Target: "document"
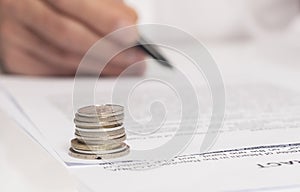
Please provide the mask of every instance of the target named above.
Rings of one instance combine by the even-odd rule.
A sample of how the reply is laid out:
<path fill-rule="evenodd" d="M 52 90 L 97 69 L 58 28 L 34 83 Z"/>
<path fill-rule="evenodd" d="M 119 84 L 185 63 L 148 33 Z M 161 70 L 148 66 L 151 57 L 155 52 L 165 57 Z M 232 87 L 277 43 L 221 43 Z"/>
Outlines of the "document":
<path fill-rule="evenodd" d="M 82 191 L 97 191 L 101 190 L 118 191 L 122 190 L 139 191 L 228 191 L 300 191 L 300 185 L 300 90 L 290 82 L 280 81 L 275 78 L 279 71 L 268 70 L 268 78 L 256 73 L 250 73 L 245 69 L 233 75 L 223 74 L 226 93 L 226 106 L 224 122 L 211 148 L 204 152 L 200 152 L 201 143 L 208 132 L 207 126 L 211 117 L 211 99 L 206 85 L 201 83 L 196 86 L 196 91 L 200 98 L 200 110 L 196 132 L 188 129 L 192 126 L 187 119 L 184 123 L 186 130 L 182 135 L 194 135 L 187 146 L 171 159 L 161 159 L 149 162 L 142 161 L 129 155 L 127 159 L 101 160 L 89 160 L 77 159 L 69 156 L 70 141 L 74 136 L 74 110 L 73 96 L 74 79 L 10 77 L 2 76 L 0 80 L 1 88 L 1 98 L 5 98 L 6 104 L 2 103 L 0 107 L 6 109 L 28 134 L 35 139 L 51 154 L 66 166 L 81 183 L 80 187 Z M 172 139 L 177 131 L 180 118 L 178 99 L 172 91 L 168 91 L 165 87 L 150 83 L 146 84 L 131 95 L 133 99 L 129 103 L 133 110 L 124 116 L 134 115 L 141 123 L 149 121 L 155 111 L 148 110 L 149 106 L 144 106 L 144 101 L 158 97 L 163 101 L 168 109 L 168 114 L 164 125 L 158 129 L 150 126 L 149 134 L 138 134 L 139 129 L 132 120 L 125 117 L 125 125 L 127 136 L 126 142 L 132 151 L 155 149 Z M 110 103 L 116 79 L 100 79 L 95 88 L 95 104 L 101 104 Z M 127 83 L 139 81 L 139 79 L 129 77 L 120 83 L 121 87 L 126 87 Z M 81 100 L 81 104 L 91 104 L 87 98 L 83 95 L 76 98 Z M 80 78 L 80 82 L 90 82 L 89 78 Z M 123 97 L 121 89 L 118 96 Z"/>
<path fill-rule="evenodd" d="M 214 191 L 256 191 L 285 189 L 299 191 L 300 165 L 300 123 L 299 112 L 300 108 L 299 91 L 268 82 L 237 82 L 226 86 L 227 96 L 227 106 L 224 124 L 213 147 L 205 153 L 199 153 L 200 142 L 206 132 L 203 125 L 207 124 L 208 118 L 202 118 L 193 139 L 185 150 L 171 160 L 157 162 L 161 167 L 139 171 L 134 170 L 138 166 L 146 166 L 135 159 L 131 161 L 114 160 L 109 162 L 101 160 L 84 160 L 73 158 L 68 155 L 71 140 L 74 136 L 74 130 L 72 100 L 73 79 L 45 79 L 37 81 L 31 78 L 20 78 L 2 77 L 1 82 L 16 105 L 27 118 L 23 119 L 17 118 L 20 122 L 28 121 L 24 127 L 44 147 L 60 161 L 64 163 L 74 175 L 82 184 L 86 191 L 92 191 L 96 189 L 127 190 L 139 191 L 144 189 L 148 191 L 159 190 L 187 190 L 196 191 L 203 189 Z M 158 147 L 172 137 L 178 123 L 175 119 L 170 119 L 162 129 L 150 135 L 135 135 L 128 131 L 126 143 L 134 150 L 139 150 Z M 104 95 L 109 95 L 113 80 L 107 79 L 101 81 L 101 88 L 97 95 L 102 95 L 96 103 L 106 103 L 110 99 Z M 126 122 L 126 127 L 131 127 L 130 122 Z M 203 111 L 209 113 L 209 108 Z M 116 182 L 121 186 L 114 186 Z M 157 91 L 163 91 L 159 87 Z M 275 172 L 277 176 L 271 175 Z M 137 102 L 136 106 L 140 106 Z"/>

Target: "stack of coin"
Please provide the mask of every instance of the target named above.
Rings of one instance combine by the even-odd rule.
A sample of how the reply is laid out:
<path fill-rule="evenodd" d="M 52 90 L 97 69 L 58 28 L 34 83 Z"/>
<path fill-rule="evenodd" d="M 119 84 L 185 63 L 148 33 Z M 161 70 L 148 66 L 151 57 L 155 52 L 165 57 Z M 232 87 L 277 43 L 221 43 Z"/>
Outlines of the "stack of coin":
<path fill-rule="evenodd" d="M 83 159 L 104 159 L 115 158 L 123 156 L 129 153 L 129 146 L 124 143 L 126 139 L 126 135 L 125 130 L 123 125 L 124 115 L 124 108 L 119 105 L 108 104 L 104 105 L 96 105 L 84 107 L 79 109 L 75 115 L 74 124 L 75 122 L 75 138 L 71 140 L 70 156 Z"/>

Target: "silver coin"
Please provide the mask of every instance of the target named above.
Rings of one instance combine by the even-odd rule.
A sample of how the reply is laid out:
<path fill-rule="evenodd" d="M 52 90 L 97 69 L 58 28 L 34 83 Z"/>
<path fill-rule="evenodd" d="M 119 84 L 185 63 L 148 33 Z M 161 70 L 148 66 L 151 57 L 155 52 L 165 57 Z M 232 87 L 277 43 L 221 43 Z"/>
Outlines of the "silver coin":
<path fill-rule="evenodd" d="M 103 105 L 93 105 L 81 108 L 77 111 L 78 115 L 86 117 L 104 116 L 104 117 L 108 115 L 120 113 L 120 112 L 123 113 L 124 111 L 124 110 L 123 106 L 111 104 L 107 104 Z"/>
<path fill-rule="evenodd" d="M 94 154 L 87 154 L 81 153 L 74 151 L 71 147 L 69 150 L 69 155 L 75 158 L 77 158 L 89 160 L 98 160 L 105 159 L 118 158 L 124 156 L 128 154 L 130 150 L 129 146 L 126 146 L 126 148 L 124 150 L 114 153 L 100 155 Z"/>
<path fill-rule="evenodd" d="M 81 142 L 76 139 L 72 139 L 71 142 L 71 146 L 74 150 L 74 148 L 79 150 L 83 150 L 88 151 L 86 150 L 95 151 L 106 150 L 110 150 L 122 147 L 123 145 L 124 147 L 124 143 L 123 142 L 119 143 L 104 145 L 105 144 L 99 145 L 88 145 Z"/>
<path fill-rule="evenodd" d="M 71 147 L 69 153 L 72 157 L 87 159 L 97 159 L 114 158 L 125 155 L 129 153 L 129 147 L 124 143 L 122 142 L 126 140 L 126 135 L 125 130 L 123 126 L 124 116 L 124 108 L 119 105 L 108 104 L 104 105 L 93 105 L 85 107 L 80 108 L 75 115 L 74 121 L 75 125 L 75 139 L 72 139 L 71 143 Z"/>
<path fill-rule="evenodd" d="M 122 125 L 123 123 L 123 121 L 106 122 L 102 122 L 92 123 L 82 122 L 75 119 L 74 122 L 76 126 L 76 127 L 81 128 L 88 128 L 86 129 L 91 128 L 91 129 L 94 128 L 111 128 Z"/>
<path fill-rule="evenodd" d="M 124 115 L 124 112 L 122 111 L 118 111 L 120 112 L 113 112 L 105 114 L 93 115 L 89 115 L 89 116 L 81 114 L 80 115 L 77 111 L 76 115 L 77 114 L 76 116 L 80 117 L 91 118 L 107 118 L 115 116 Z"/>
<path fill-rule="evenodd" d="M 115 153 L 125 150 L 127 147 L 128 146 L 124 143 L 122 143 L 124 144 L 119 147 L 114 149 L 106 150 L 84 150 L 73 148 L 72 149 L 76 152 L 84 154 L 92 154 L 101 155 Z"/>
<path fill-rule="evenodd" d="M 102 145 L 115 144 L 123 142 L 126 140 L 126 134 L 125 134 L 120 137 L 112 139 L 107 139 L 107 138 L 102 140 L 98 139 L 92 139 L 85 137 L 76 136 L 77 140 L 82 143 L 89 145 Z"/>
<path fill-rule="evenodd" d="M 118 126 L 113 127 L 109 128 L 111 127 L 99 128 L 85 128 L 75 127 L 75 133 L 76 131 L 83 132 L 87 132 L 94 133 L 105 132 L 116 131 L 121 129 L 124 128 L 123 125 L 120 125 Z"/>
<path fill-rule="evenodd" d="M 123 128 L 119 129 L 113 131 L 109 131 L 103 132 L 104 131 L 98 132 L 88 132 L 75 130 L 75 134 L 80 136 L 83 137 L 89 137 L 94 138 L 92 137 L 98 138 L 103 137 L 107 137 L 109 138 L 116 135 L 121 135 L 125 134 L 125 129 Z"/>
<path fill-rule="evenodd" d="M 75 114 L 75 119 L 73 120 L 76 120 L 80 122 L 95 123 L 102 122 L 106 122 L 123 121 L 124 119 L 124 115 L 123 113 L 118 115 L 106 117 L 98 117 L 100 116 L 94 117 L 86 117 L 78 115 L 78 113 Z"/>
<path fill-rule="evenodd" d="M 117 135 L 104 135 L 96 137 L 95 136 L 91 137 L 78 135 L 79 134 L 75 133 L 75 138 L 76 138 L 80 141 L 84 141 L 86 144 L 86 141 L 103 141 L 112 140 L 118 138 L 119 138 L 125 135 L 125 132 L 122 133 Z"/>

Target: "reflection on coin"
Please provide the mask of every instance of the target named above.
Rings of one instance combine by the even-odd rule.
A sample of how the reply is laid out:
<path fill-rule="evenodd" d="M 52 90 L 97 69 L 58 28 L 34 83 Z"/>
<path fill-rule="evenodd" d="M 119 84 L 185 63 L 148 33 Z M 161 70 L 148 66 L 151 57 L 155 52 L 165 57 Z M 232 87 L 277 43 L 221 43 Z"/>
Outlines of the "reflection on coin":
<path fill-rule="evenodd" d="M 105 144 L 113 144 L 120 143 L 126 140 L 126 136 L 125 134 L 122 136 L 117 138 L 104 140 L 100 140 L 87 138 L 85 136 L 85 138 L 77 136 L 75 137 L 77 138 L 79 142 L 84 143 L 89 145 L 92 144 L 98 145 Z"/>
<path fill-rule="evenodd" d="M 101 122 L 106 122 L 123 121 L 124 119 L 124 115 L 123 113 L 115 115 L 116 116 L 102 117 L 86 117 L 78 115 L 78 113 L 75 114 L 75 119 L 73 120 L 76 120 L 80 122 L 96 123 Z"/>
<path fill-rule="evenodd" d="M 119 130 L 123 128 L 123 125 L 119 125 L 121 126 L 112 127 L 112 128 L 107 127 L 103 128 L 81 128 L 77 127 L 76 126 L 75 131 L 84 132 L 98 133 L 99 132 L 107 132 Z"/>
<path fill-rule="evenodd" d="M 74 148 L 71 148 L 76 152 L 86 154 L 92 154 L 101 155 L 115 153 L 125 150 L 127 147 L 126 143 L 125 145 L 124 143 L 123 145 L 119 147 L 114 149 L 98 150 L 82 150 Z"/>
<path fill-rule="evenodd" d="M 85 107 L 80 108 L 78 111 L 78 115 L 88 117 L 103 116 L 103 117 L 107 116 L 111 116 L 113 114 L 123 113 L 124 109 L 122 106 L 118 105 L 107 104 L 105 105 L 93 105 Z"/>
<path fill-rule="evenodd" d="M 122 151 L 114 153 L 100 155 L 94 154 L 87 154 L 81 153 L 74 151 L 71 147 L 69 150 L 69 155 L 73 157 L 82 159 L 91 160 L 98 160 L 105 159 L 118 158 L 127 155 L 129 152 L 129 146 L 125 146 L 127 147 Z"/>
<path fill-rule="evenodd" d="M 112 125 L 104 126 L 91 127 L 87 126 L 85 127 L 83 126 L 79 126 L 75 125 L 76 129 L 84 129 L 92 131 L 103 129 L 104 130 L 106 129 L 111 130 L 112 128 L 119 127 L 123 125 L 123 123 L 121 124 Z"/>
<path fill-rule="evenodd" d="M 87 150 L 92 150 L 93 152 L 93 150 L 97 151 L 104 150 L 110 150 L 122 147 L 127 144 L 123 143 L 108 144 L 102 145 L 88 145 L 84 144 L 81 142 L 80 142 L 76 139 L 72 139 L 71 142 L 71 147 L 75 149 L 89 151 Z"/>
<path fill-rule="evenodd" d="M 122 127 L 123 128 L 111 131 L 107 131 L 103 132 L 104 131 L 97 132 L 93 132 L 79 131 L 75 129 L 75 134 L 83 137 L 96 137 L 94 138 L 102 137 L 106 137 L 110 138 L 110 136 L 121 135 L 125 134 L 125 129 Z"/>
<path fill-rule="evenodd" d="M 118 138 L 119 138 L 125 135 L 125 132 L 122 133 L 117 135 L 111 135 L 107 136 L 107 135 L 97 137 L 95 136 L 90 137 L 86 136 L 79 135 L 75 133 L 75 138 L 76 138 L 81 141 L 95 141 L 99 140 L 103 141 L 112 140 Z"/>
<path fill-rule="evenodd" d="M 82 122 L 75 119 L 74 122 L 76 125 L 76 127 L 87 128 L 106 128 L 118 126 L 122 124 L 122 121 L 108 122 L 102 122 L 92 123 Z"/>

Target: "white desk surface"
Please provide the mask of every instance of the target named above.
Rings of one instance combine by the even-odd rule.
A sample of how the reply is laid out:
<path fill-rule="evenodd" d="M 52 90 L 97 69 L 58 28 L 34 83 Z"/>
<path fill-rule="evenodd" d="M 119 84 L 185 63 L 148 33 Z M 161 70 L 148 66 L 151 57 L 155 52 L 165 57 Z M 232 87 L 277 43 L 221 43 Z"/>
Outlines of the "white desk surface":
<path fill-rule="evenodd" d="M 64 191 L 68 192 L 75 191 L 75 184 L 73 181 L 66 168 L 46 152 L 40 145 L 35 142 L 13 121 L 2 111 L 0 111 L 0 120 L 1 124 L 0 133 L 0 150 L 2 154 L 0 156 L 0 191 L 21 191 L 26 192 L 45 191 Z"/>

